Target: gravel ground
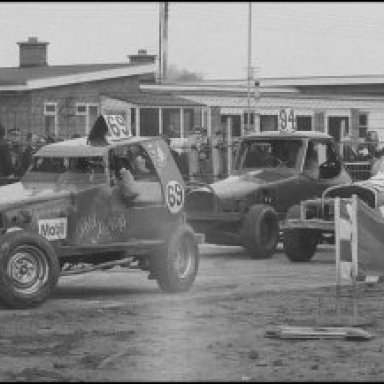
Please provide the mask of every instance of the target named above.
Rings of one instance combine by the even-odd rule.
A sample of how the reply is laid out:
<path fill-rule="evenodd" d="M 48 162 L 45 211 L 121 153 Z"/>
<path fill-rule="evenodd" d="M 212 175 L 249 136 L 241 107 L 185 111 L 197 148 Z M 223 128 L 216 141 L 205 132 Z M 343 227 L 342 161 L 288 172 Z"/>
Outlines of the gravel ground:
<path fill-rule="evenodd" d="M 383 287 L 379 285 L 360 285 L 358 289 L 358 325 L 372 334 L 373 338 L 367 341 L 327 340 L 287 340 L 266 338 L 266 331 L 280 325 L 351 325 L 353 308 L 350 286 L 343 286 L 341 323 L 335 316 L 334 258 L 332 250 L 320 250 L 311 263 L 296 265 L 289 262 L 281 252 L 269 260 L 251 260 L 239 249 L 206 247 L 202 253 L 199 275 L 190 292 L 171 295 L 160 292 L 155 282 L 147 280 L 145 274 L 117 269 L 62 279 L 51 299 L 37 309 L 20 311 L 0 309 L 0 381 L 271 381 L 384 381 L 384 316 Z M 319 298 L 323 298 L 322 314 L 319 318 Z"/>

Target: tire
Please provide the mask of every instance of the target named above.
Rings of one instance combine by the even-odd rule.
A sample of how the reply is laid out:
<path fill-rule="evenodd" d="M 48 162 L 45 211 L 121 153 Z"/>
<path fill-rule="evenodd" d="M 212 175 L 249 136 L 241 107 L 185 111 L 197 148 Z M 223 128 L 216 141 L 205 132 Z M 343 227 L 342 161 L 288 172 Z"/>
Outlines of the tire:
<path fill-rule="evenodd" d="M 17 309 L 32 308 L 38 306 L 46 300 L 57 283 L 60 271 L 58 259 L 54 250 L 49 242 L 40 236 L 39 236 L 21 230 L 7 233 L 0 238 L 0 299 L 7 307 Z"/>
<path fill-rule="evenodd" d="M 150 260 L 151 272 L 156 279 L 158 284 L 163 291 L 168 292 L 183 292 L 189 290 L 193 283 L 197 274 L 199 262 L 199 256 L 198 247 L 194 235 L 193 229 L 188 225 L 182 223 L 170 236 L 165 246 L 160 248 L 158 254 L 152 256 Z"/>
<path fill-rule="evenodd" d="M 310 261 L 315 254 L 318 242 L 317 236 L 310 230 L 295 229 L 285 230 L 283 237 L 283 245 L 284 251 L 290 261 L 294 262 L 306 262 Z"/>
<path fill-rule="evenodd" d="M 251 257 L 256 259 L 269 258 L 272 256 L 275 251 L 279 236 L 279 226 L 276 212 L 271 206 L 264 204 L 260 204 L 251 207 L 249 211 L 244 218 L 240 236 L 242 240 L 243 245 L 251 256 Z"/>

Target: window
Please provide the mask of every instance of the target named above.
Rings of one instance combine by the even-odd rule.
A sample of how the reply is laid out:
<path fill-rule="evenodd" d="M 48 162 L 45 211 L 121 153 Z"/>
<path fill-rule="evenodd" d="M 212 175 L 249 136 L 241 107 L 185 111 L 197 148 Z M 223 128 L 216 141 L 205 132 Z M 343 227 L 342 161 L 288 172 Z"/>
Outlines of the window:
<path fill-rule="evenodd" d="M 298 167 L 298 162 L 300 150 L 302 146 L 302 140 L 295 140 L 265 139 L 263 140 L 248 140 L 243 142 L 241 146 L 238 160 L 237 169 L 254 168 L 254 169 L 263 168 L 273 168 L 277 167 L 296 168 Z"/>
<path fill-rule="evenodd" d="M 278 116 L 276 115 L 260 115 L 260 131 L 277 131 L 278 129 Z"/>
<path fill-rule="evenodd" d="M 327 179 L 335 177 L 340 173 L 341 169 L 341 163 L 339 157 L 335 148 L 333 144 L 329 141 L 325 142 L 317 141 L 309 141 L 306 156 L 303 169 L 306 175 L 314 179 Z"/>
<path fill-rule="evenodd" d="M 44 102 L 44 131 L 45 135 L 50 136 L 57 135 L 57 103 L 50 102 L 46 102 L 45 104 Z"/>
<path fill-rule="evenodd" d="M 185 134 L 193 130 L 195 123 L 194 114 L 194 110 L 192 109 L 184 109 L 184 132 Z"/>
<path fill-rule="evenodd" d="M 164 108 L 163 111 L 163 133 L 167 135 L 168 137 L 173 138 L 180 138 L 181 133 L 180 132 L 180 115 L 181 111 L 180 109 L 172 108 Z"/>
<path fill-rule="evenodd" d="M 142 145 L 138 144 L 131 144 L 117 147 L 111 150 L 109 154 L 110 164 L 111 186 L 134 191 L 136 196 L 133 202 L 144 204 L 163 203 L 163 198 L 161 184 L 155 167 L 151 157 Z M 127 169 L 132 175 L 128 185 L 128 179 L 124 182 L 121 178 L 121 168 Z M 124 196 L 124 192 L 123 194 L 119 196 Z"/>
<path fill-rule="evenodd" d="M 312 116 L 303 116 L 297 115 L 296 118 L 296 130 L 301 131 L 311 131 L 312 129 Z"/>
<path fill-rule="evenodd" d="M 76 123 L 75 134 L 83 135 L 88 133 L 91 129 L 95 121 L 99 114 L 99 109 L 98 105 L 94 104 L 84 103 L 76 103 Z"/>
<path fill-rule="evenodd" d="M 359 120 L 358 118 L 359 124 L 359 138 L 366 138 L 368 129 L 368 115 L 366 114 L 359 114 Z"/>
<path fill-rule="evenodd" d="M 84 104 L 76 104 L 76 115 L 86 115 L 87 113 L 87 106 Z"/>

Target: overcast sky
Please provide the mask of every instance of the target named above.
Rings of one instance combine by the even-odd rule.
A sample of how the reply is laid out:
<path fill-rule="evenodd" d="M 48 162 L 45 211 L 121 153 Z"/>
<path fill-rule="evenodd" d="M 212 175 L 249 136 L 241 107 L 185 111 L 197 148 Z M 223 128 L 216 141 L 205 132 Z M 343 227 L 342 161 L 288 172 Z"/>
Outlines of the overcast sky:
<path fill-rule="evenodd" d="M 252 65 L 258 68 L 258 74 L 263 77 L 323 75 L 384 74 L 384 3 L 354 2 L 331 3 L 297 2 L 252 2 Z M 0 67 L 18 66 L 18 42 L 27 40 L 28 36 L 35 36 L 50 43 L 48 47 L 48 62 L 52 65 L 125 62 L 128 54 L 136 53 L 142 48 L 153 54 L 158 54 L 159 4 L 155 2 L 72 2 L 48 2 L 42 3 L 0 2 Z M 190 71 L 202 73 L 206 79 L 240 79 L 246 76 L 248 44 L 248 2 L 211 2 L 169 2 L 169 25 L 168 62 Z"/>

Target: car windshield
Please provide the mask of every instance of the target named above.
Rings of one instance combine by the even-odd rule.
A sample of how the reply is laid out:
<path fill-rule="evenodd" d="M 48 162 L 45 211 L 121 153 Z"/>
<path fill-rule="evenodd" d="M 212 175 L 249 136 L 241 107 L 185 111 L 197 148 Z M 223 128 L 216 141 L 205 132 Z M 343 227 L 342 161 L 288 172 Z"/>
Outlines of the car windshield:
<path fill-rule="evenodd" d="M 51 157 L 35 156 L 30 167 L 21 180 L 27 182 L 41 182 L 61 184 L 72 184 L 85 186 L 91 184 L 102 184 L 106 182 L 106 178 L 105 165 L 102 157 Z"/>
<path fill-rule="evenodd" d="M 297 168 L 298 157 L 300 149 L 302 146 L 302 140 L 286 139 L 260 139 L 258 140 L 246 140 L 241 144 L 237 160 L 236 169 L 265 168 L 285 167 L 290 168 Z"/>

